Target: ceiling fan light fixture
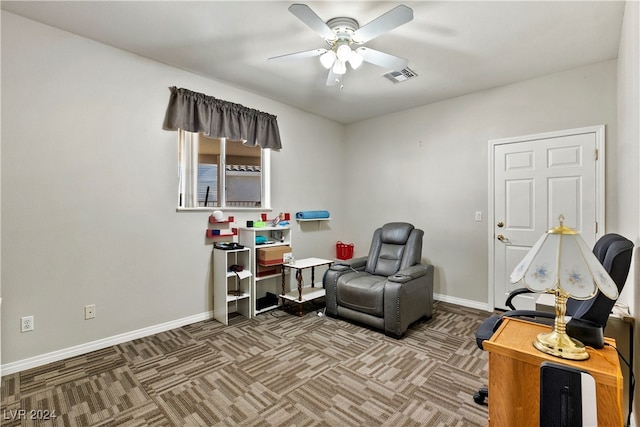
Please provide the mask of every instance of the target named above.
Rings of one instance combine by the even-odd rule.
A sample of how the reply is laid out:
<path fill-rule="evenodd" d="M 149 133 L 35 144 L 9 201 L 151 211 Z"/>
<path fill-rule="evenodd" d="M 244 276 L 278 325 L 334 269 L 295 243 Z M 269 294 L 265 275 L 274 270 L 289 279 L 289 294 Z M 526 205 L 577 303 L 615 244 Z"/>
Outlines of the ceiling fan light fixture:
<path fill-rule="evenodd" d="M 322 54 L 319 58 L 321 63 L 324 68 L 329 69 L 333 66 L 336 60 L 336 54 L 333 50 L 329 50 L 325 52 L 327 53 Z"/>
<path fill-rule="evenodd" d="M 329 70 L 326 85 L 333 86 L 341 82 L 341 78 L 347 71 L 346 62 L 354 70 L 360 67 L 363 61 L 390 70 L 397 70 L 404 69 L 408 64 L 409 60 L 372 49 L 360 47 L 354 50 L 352 46 L 365 43 L 412 20 L 414 15 L 412 9 L 404 5 L 399 5 L 362 26 L 353 18 L 341 16 L 324 21 L 308 5 L 295 3 L 289 6 L 288 10 L 327 42 L 329 49 L 320 49 L 283 55 L 268 59 L 303 58 L 314 56 L 318 56 L 323 67 Z"/>
<path fill-rule="evenodd" d="M 338 46 L 336 50 L 336 55 L 338 59 L 344 62 L 348 61 L 352 54 L 352 51 L 350 47 L 347 42 L 344 42 Z"/>
<path fill-rule="evenodd" d="M 355 70 L 360 67 L 364 59 L 362 55 L 356 50 L 356 51 L 352 52 L 351 56 L 349 57 L 348 61 L 352 68 L 353 69 Z"/>
<path fill-rule="evenodd" d="M 332 69 L 335 74 L 341 75 L 346 73 L 346 66 L 344 61 L 338 59 L 335 62 Z"/>

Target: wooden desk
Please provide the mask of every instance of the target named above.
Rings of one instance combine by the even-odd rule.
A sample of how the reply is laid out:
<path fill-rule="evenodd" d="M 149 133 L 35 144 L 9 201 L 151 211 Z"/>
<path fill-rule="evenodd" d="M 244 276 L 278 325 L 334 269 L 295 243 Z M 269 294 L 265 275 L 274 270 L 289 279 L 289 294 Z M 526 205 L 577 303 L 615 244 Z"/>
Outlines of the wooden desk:
<path fill-rule="evenodd" d="M 550 327 L 512 318 L 505 318 L 502 324 L 489 341 L 485 341 L 484 347 L 489 353 L 489 426 L 539 427 L 540 398 L 539 393 L 541 362 L 548 361 L 568 365 L 588 372 L 594 377 L 596 384 L 597 416 L 599 426 L 622 426 L 623 381 L 617 353 L 613 348 L 606 346 L 598 351 L 588 347 L 589 359 L 582 361 L 575 361 L 558 358 L 538 351 L 532 344 L 538 333 L 550 331 Z M 608 343 L 615 345 L 615 341 L 607 338 Z"/>

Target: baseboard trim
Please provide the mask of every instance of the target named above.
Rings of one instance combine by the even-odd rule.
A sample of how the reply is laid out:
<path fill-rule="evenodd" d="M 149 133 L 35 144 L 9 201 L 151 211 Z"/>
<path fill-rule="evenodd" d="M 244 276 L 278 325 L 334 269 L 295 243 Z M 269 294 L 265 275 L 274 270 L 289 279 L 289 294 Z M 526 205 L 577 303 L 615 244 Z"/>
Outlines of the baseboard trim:
<path fill-rule="evenodd" d="M 159 324 L 90 342 L 21 360 L 4 364 L 0 368 L 3 376 L 15 373 L 65 359 L 101 349 L 132 340 L 144 337 L 213 318 L 213 312 L 211 311 Z"/>
<path fill-rule="evenodd" d="M 480 303 L 476 301 L 464 299 L 459 298 L 445 295 L 438 294 L 434 294 L 434 299 L 440 301 L 454 304 L 462 306 L 486 311 L 490 312 L 493 311 L 489 309 L 487 304 Z"/>
<path fill-rule="evenodd" d="M 213 317 L 213 310 L 199 314 L 132 331 L 98 340 L 17 361 L 1 365 L 0 370 L 3 376 L 44 365 L 105 348 L 135 339 L 141 338 L 190 324 L 214 318 Z M 440 301 L 476 309 L 489 311 L 487 304 L 483 304 L 475 301 L 438 294 L 434 294 L 434 299 Z"/>

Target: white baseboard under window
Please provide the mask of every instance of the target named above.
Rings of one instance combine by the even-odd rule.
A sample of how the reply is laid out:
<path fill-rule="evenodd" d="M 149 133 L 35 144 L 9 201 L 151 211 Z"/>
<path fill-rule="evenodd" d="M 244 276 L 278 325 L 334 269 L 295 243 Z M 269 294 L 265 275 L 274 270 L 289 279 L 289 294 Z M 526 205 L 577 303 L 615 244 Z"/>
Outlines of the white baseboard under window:
<path fill-rule="evenodd" d="M 213 310 L 199 314 L 147 327 L 94 341 L 36 356 L 2 365 L 1 368 L 2 375 L 6 375 L 15 373 L 72 357 L 77 356 L 102 349 L 125 342 L 141 338 L 201 321 L 208 320 L 213 318 Z"/>

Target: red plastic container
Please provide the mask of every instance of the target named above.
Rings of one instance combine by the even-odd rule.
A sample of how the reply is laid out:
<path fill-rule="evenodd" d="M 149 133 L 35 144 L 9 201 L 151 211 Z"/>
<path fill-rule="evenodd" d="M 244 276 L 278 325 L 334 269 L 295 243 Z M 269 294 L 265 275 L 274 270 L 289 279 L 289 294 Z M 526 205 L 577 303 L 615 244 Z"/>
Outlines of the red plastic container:
<path fill-rule="evenodd" d="M 344 260 L 349 259 L 353 257 L 354 249 L 354 244 L 349 244 L 338 241 L 336 245 L 337 257 L 339 259 Z"/>

